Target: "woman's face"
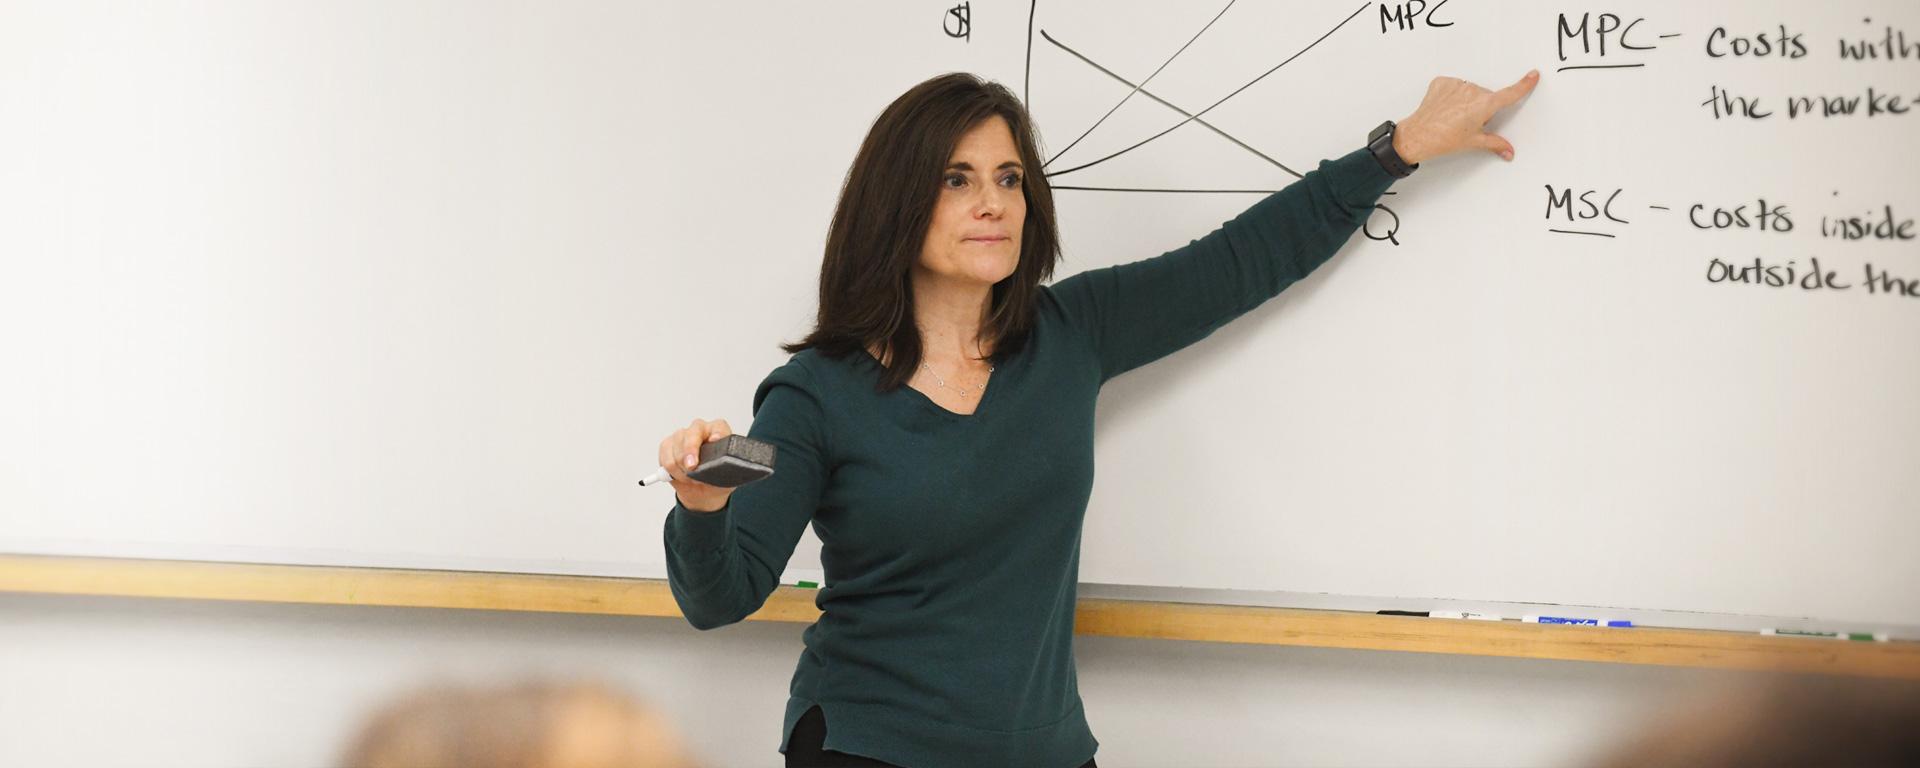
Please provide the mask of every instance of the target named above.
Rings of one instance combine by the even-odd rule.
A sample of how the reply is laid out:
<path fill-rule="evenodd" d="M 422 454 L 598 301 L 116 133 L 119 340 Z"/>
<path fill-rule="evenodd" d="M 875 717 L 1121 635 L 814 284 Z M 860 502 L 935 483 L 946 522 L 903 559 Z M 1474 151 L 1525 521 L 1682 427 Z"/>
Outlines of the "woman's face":
<path fill-rule="evenodd" d="M 919 267 L 944 278 L 992 285 L 1013 274 L 1018 264 L 1026 206 L 1023 187 L 1025 170 L 1007 122 L 998 115 L 985 119 L 961 136 L 940 180 L 940 192 L 920 256 Z"/>

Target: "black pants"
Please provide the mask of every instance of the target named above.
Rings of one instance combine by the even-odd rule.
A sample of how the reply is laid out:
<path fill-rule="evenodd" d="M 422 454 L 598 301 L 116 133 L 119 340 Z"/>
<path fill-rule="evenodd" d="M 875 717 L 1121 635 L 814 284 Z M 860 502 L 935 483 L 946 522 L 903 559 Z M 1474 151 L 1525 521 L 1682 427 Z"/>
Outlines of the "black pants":
<path fill-rule="evenodd" d="M 820 707 L 816 706 L 809 709 L 797 723 L 788 740 L 788 746 L 785 756 L 785 765 L 789 768 L 899 768 L 890 764 L 869 758 L 825 750 L 823 746 L 826 730 L 825 717 Z M 1080 768 L 1097 768 L 1095 761 L 1091 759 Z"/>

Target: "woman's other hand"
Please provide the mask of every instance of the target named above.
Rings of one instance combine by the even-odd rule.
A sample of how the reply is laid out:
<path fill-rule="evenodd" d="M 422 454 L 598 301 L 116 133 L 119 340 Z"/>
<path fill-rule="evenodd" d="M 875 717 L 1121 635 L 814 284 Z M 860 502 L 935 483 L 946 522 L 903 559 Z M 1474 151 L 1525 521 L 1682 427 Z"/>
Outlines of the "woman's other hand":
<path fill-rule="evenodd" d="M 724 507 L 734 489 L 709 485 L 689 478 L 686 473 L 697 465 L 700 445 L 717 441 L 732 434 L 726 420 L 705 421 L 695 418 L 688 427 L 673 432 L 659 444 L 659 466 L 668 471 L 679 502 L 689 510 L 705 513 L 717 512 Z"/>
<path fill-rule="evenodd" d="M 1484 126 L 1498 111 L 1518 102 L 1530 93 L 1539 82 L 1539 72 L 1535 69 L 1510 86 L 1494 92 L 1458 78 L 1438 77 L 1431 82 L 1426 96 L 1414 113 L 1398 123 L 1395 132 L 1394 149 L 1407 163 L 1412 164 L 1464 150 L 1478 149 L 1492 152 L 1510 161 L 1514 153 L 1511 143 L 1501 136 L 1484 130 Z"/>

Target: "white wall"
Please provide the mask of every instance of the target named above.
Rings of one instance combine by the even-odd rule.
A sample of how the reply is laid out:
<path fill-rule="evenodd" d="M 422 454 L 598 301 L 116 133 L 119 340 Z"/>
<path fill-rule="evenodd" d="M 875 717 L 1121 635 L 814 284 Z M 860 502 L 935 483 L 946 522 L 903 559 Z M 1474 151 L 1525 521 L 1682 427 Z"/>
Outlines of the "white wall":
<path fill-rule="evenodd" d="M 748 623 L 701 634 L 675 619 L 18 595 L 0 595 L 0 766 L 315 767 L 328 765 L 368 707 L 428 680 L 506 680 L 528 675 L 596 676 L 663 706 L 702 757 L 717 766 L 779 766 L 778 729 L 789 676 L 800 647 L 801 625 Z M 1637 722 L 1641 712 L 1676 692 L 1736 674 L 1600 664 L 1082 637 L 1077 643 L 1082 689 L 1104 766 L 1547 766 L 1573 764 Z"/>

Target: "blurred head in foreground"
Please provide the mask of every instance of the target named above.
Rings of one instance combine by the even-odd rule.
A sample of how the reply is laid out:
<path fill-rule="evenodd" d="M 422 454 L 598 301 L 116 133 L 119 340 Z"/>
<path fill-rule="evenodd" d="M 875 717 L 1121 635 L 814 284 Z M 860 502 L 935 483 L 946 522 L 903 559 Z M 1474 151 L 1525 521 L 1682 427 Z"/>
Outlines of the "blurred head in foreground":
<path fill-rule="evenodd" d="M 382 707 L 367 721 L 342 759 L 347 768 L 688 768 L 695 766 L 665 721 L 622 694 L 601 685 L 526 683 L 501 687 L 436 686 L 411 694 Z"/>
<path fill-rule="evenodd" d="M 1838 768 L 1864 768 L 1886 766 L 1920 766 L 1920 683 L 1835 677 L 1778 675 L 1699 698 L 1691 705 L 1661 717 L 1656 724 L 1599 764 L 1597 768 L 1765 768 L 1775 766 L 1818 766 Z"/>

